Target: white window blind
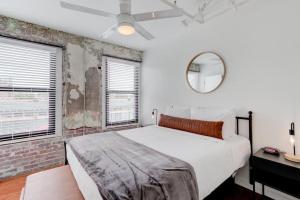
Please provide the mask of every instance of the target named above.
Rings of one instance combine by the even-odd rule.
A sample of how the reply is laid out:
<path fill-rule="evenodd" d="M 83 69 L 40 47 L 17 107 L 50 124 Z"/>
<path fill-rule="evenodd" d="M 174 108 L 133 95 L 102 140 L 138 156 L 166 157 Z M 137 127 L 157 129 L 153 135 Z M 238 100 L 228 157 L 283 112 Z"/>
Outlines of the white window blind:
<path fill-rule="evenodd" d="M 126 60 L 113 58 L 109 57 L 104 57 L 105 73 L 105 117 L 105 126 L 114 126 L 134 124 L 139 122 L 139 102 L 140 68 L 140 63 Z"/>
<path fill-rule="evenodd" d="M 56 123 L 57 87 L 56 83 L 57 79 L 57 66 L 61 64 L 61 49 L 55 47 L 15 40 L 1 37 L 0 40 L 0 141 L 5 141 L 38 136 L 55 134 L 56 128 Z"/>

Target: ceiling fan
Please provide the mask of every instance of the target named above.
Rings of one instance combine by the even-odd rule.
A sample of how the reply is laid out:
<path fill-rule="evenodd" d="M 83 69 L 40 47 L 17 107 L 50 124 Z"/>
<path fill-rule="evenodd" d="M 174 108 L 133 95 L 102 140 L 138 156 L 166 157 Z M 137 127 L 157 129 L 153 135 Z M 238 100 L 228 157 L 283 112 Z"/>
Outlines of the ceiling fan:
<path fill-rule="evenodd" d="M 145 29 L 139 24 L 137 22 L 145 21 L 162 19 L 167 18 L 179 17 L 183 15 L 181 8 L 173 7 L 172 9 L 157 11 L 143 13 L 135 14 L 131 14 L 131 0 L 119 0 L 120 4 L 120 14 L 115 14 L 100 10 L 79 5 L 70 3 L 63 1 L 60 2 L 61 7 L 72 10 L 95 15 L 114 18 L 116 19 L 116 23 L 101 35 L 102 38 L 106 38 L 110 36 L 114 32 L 117 30 L 120 34 L 125 35 L 131 35 L 136 32 L 138 33 L 146 39 L 150 40 L 155 37 Z M 173 3 L 176 4 L 176 2 Z"/>

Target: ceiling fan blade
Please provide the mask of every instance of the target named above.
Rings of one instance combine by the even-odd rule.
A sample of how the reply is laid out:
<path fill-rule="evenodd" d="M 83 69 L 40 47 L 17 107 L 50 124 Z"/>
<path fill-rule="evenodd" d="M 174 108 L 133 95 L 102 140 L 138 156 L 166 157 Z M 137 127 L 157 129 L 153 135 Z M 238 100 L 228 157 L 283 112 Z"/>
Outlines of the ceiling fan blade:
<path fill-rule="evenodd" d="M 95 9 L 86 7 L 84 6 L 74 4 L 62 1 L 61 0 L 60 4 L 62 8 L 64 8 L 85 13 L 101 16 L 106 17 L 114 17 L 117 16 L 111 13 Z"/>
<path fill-rule="evenodd" d="M 171 9 L 167 10 L 157 11 L 151 12 L 136 14 L 133 15 L 135 21 L 144 21 L 160 19 L 169 18 L 179 17 L 183 15 L 181 11 L 177 9 Z"/>
<path fill-rule="evenodd" d="M 114 25 L 112 26 L 106 30 L 106 31 L 101 34 L 100 38 L 105 39 L 107 38 L 116 31 L 117 25 Z"/>
<path fill-rule="evenodd" d="M 120 13 L 123 14 L 131 14 L 131 0 L 120 0 Z"/>
<path fill-rule="evenodd" d="M 138 23 L 134 23 L 136 24 L 134 25 L 137 32 L 146 39 L 149 40 L 154 39 L 154 36 L 145 29 L 140 25 Z"/>

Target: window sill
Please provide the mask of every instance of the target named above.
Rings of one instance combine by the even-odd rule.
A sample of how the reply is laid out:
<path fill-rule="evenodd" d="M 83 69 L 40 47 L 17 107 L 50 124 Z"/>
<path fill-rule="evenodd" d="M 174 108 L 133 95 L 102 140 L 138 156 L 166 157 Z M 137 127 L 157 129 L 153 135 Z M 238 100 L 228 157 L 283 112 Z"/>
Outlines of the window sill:
<path fill-rule="evenodd" d="M 40 136 L 28 138 L 20 139 L 5 141 L 0 142 L 0 146 L 5 145 L 20 143 L 27 142 L 31 141 L 40 140 L 51 138 L 62 138 L 62 135 L 56 134 L 52 134 L 54 135 Z"/>

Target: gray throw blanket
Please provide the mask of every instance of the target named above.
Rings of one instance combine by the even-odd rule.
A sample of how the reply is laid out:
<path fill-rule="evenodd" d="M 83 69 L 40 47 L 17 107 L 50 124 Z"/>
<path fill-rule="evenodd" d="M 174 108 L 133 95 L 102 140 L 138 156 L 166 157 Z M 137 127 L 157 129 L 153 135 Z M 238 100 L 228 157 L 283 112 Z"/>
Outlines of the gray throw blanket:
<path fill-rule="evenodd" d="M 166 155 L 143 145 L 135 142 L 114 132 L 102 133 L 73 138 L 69 142 L 70 147 L 83 167 L 96 184 L 100 193 L 104 200 L 198 200 L 198 189 L 195 174 L 192 166 L 185 162 L 175 158 Z"/>

